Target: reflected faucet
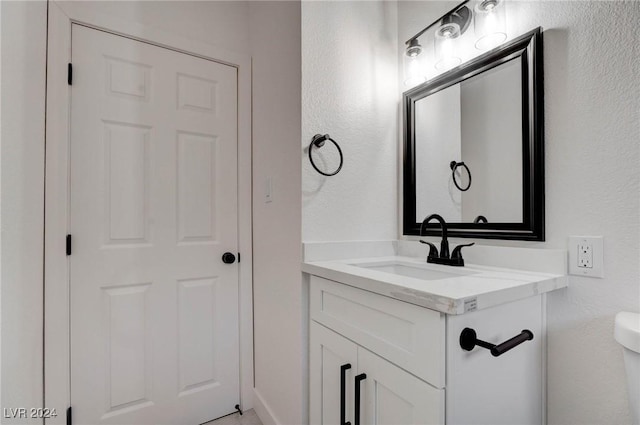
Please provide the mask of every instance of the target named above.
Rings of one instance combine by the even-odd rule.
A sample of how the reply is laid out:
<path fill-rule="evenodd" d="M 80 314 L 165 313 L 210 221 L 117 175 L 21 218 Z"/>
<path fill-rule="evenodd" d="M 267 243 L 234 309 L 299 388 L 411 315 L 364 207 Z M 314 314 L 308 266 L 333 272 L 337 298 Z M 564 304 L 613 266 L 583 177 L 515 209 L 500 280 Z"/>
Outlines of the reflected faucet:
<path fill-rule="evenodd" d="M 473 222 L 474 224 L 483 223 L 488 223 L 488 221 L 486 217 L 482 215 L 478 215 L 474 220 Z"/>
<path fill-rule="evenodd" d="M 466 247 L 474 245 L 474 243 L 459 245 L 455 247 L 451 256 L 449 252 L 448 235 L 448 227 L 443 217 L 438 214 L 431 214 L 424 219 L 420 228 L 420 236 L 425 236 L 424 232 L 428 223 L 433 220 L 439 221 L 442 231 L 442 239 L 439 254 L 435 245 L 429 242 L 420 239 L 421 243 L 429 245 L 430 249 L 427 259 L 428 263 L 440 264 L 454 266 L 464 266 L 464 262 L 461 251 L 463 247 Z"/>

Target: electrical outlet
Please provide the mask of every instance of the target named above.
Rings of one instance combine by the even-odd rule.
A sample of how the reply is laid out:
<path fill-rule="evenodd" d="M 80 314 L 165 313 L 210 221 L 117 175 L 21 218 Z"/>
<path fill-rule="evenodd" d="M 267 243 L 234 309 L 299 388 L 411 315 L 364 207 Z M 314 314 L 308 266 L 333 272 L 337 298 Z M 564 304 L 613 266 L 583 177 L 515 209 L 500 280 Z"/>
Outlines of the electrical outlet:
<path fill-rule="evenodd" d="M 578 253 L 578 268 L 593 268 L 593 247 L 591 243 L 585 241 L 579 242 L 577 247 Z"/>
<path fill-rule="evenodd" d="M 569 239 L 569 273 L 573 275 L 604 278 L 604 269 L 603 237 L 599 236 L 571 236 Z"/>

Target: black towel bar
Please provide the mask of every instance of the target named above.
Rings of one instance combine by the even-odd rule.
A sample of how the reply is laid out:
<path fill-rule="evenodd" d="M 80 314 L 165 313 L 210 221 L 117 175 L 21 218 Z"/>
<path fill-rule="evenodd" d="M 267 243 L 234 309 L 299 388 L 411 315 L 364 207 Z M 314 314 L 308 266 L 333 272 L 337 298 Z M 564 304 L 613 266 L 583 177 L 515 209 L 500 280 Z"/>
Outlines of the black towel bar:
<path fill-rule="evenodd" d="M 494 357 L 498 357 L 506 352 L 523 343 L 534 338 L 533 333 L 529 330 L 524 330 L 516 336 L 502 343 L 497 345 L 477 339 L 477 335 L 474 329 L 468 328 L 464 328 L 460 335 L 460 346 L 465 350 L 470 351 L 474 349 L 476 345 L 489 350 Z"/>

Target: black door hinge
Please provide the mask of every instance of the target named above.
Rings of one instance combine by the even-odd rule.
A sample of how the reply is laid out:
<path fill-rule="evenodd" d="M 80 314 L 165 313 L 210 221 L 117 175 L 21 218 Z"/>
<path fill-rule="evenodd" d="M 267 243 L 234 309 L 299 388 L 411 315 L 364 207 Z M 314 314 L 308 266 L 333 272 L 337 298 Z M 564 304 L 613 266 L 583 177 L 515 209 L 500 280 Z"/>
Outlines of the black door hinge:
<path fill-rule="evenodd" d="M 66 412 L 66 425 L 72 425 L 72 410 L 71 406 L 69 406 Z"/>
<path fill-rule="evenodd" d="M 72 64 L 70 63 L 68 63 L 68 85 L 72 85 L 72 81 L 73 73 Z"/>
<path fill-rule="evenodd" d="M 69 256 L 71 255 L 72 251 L 72 237 L 69 233 L 66 237 L 66 255 Z"/>
<path fill-rule="evenodd" d="M 238 253 L 237 258 L 239 264 L 240 261 L 240 253 Z"/>

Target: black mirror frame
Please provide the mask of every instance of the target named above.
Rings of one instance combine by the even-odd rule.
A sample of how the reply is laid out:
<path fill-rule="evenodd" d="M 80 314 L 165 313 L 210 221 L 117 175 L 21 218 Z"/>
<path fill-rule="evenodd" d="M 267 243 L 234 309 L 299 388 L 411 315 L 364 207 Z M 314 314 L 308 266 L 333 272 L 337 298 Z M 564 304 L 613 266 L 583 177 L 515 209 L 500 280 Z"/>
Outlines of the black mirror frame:
<path fill-rule="evenodd" d="M 545 213 L 544 200 L 544 94 L 542 29 L 539 27 L 435 78 L 403 93 L 404 149 L 403 176 L 403 235 L 420 235 L 420 223 L 416 216 L 415 145 L 415 102 L 429 95 L 465 80 L 508 61 L 519 58 L 522 64 L 523 154 L 523 223 L 448 223 L 449 235 L 453 237 L 536 241 L 545 241 L 544 218 Z M 426 226 L 426 236 L 440 236 L 439 224 L 433 223 Z"/>

